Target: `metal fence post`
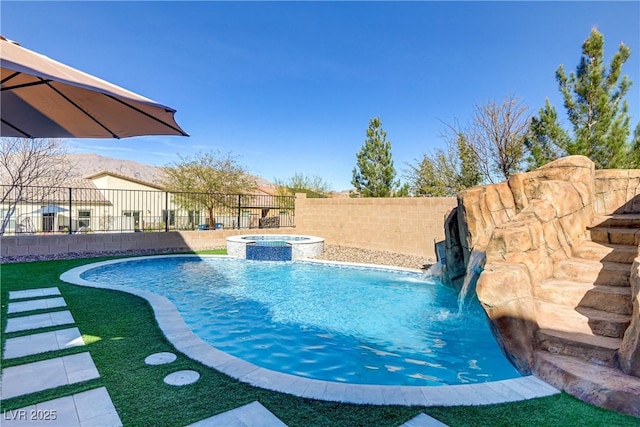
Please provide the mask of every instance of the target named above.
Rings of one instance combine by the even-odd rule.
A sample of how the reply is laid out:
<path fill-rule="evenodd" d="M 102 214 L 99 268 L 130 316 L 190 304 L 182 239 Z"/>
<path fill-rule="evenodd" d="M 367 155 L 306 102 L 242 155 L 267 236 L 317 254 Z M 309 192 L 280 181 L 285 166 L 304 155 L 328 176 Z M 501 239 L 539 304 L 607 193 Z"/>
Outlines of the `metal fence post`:
<path fill-rule="evenodd" d="M 73 188 L 69 187 L 69 229 L 68 234 L 72 234 L 72 189 Z"/>
<path fill-rule="evenodd" d="M 237 228 L 240 229 L 241 227 L 241 199 L 242 195 L 240 194 L 238 194 L 238 205 L 237 224 Z"/>
<path fill-rule="evenodd" d="M 165 190 L 165 219 L 165 232 L 169 232 L 169 217 L 170 215 L 168 202 L 169 204 L 169 192 Z"/>

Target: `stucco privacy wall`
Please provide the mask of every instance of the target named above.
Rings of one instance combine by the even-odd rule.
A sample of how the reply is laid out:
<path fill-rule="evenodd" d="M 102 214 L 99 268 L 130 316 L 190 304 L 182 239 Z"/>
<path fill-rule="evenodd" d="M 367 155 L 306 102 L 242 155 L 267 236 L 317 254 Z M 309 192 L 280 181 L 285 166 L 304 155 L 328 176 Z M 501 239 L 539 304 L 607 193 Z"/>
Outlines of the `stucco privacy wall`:
<path fill-rule="evenodd" d="M 381 250 L 423 257 L 435 257 L 434 242 L 444 240 L 443 222 L 445 217 L 456 205 L 456 197 L 423 198 L 306 198 L 304 194 L 296 194 L 296 233 L 323 237 L 328 244 L 376 250 Z"/>
<path fill-rule="evenodd" d="M 434 257 L 434 241 L 444 239 L 443 220 L 448 211 L 455 207 L 456 198 L 380 198 L 358 199 L 307 199 L 299 194 L 296 199 L 296 228 L 193 231 L 130 233 L 4 236 L 0 240 L 0 253 L 2 257 L 33 255 L 53 255 L 73 252 L 82 253 L 156 249 L 199 250 L 226 246 L 226 237 L 243 234 L 278 234 L 282 233 L 312 235 L 324 238 L 326 243 L 360 248 L 383 250 L 417 256 Z"/>

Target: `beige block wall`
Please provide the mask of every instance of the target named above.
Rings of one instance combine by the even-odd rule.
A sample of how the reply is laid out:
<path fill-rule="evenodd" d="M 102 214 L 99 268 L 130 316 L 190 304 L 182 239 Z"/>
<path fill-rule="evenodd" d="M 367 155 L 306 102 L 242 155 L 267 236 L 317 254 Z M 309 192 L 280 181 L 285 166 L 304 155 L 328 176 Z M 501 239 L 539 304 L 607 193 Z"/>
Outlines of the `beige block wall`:
<path fill-rule="evenodd" d="M 258 230 L 213 230 L 209 231 L 182 231 L 139 233 L 112 233 L 66 234 L 53 234 L 10 236 L 3 236 L 0 240 L 0 256 L 4 257 L 25 256 L 42 256 L 71 253 L 87 253 L 110 252 L 134 250 L 162 250 L 166 249 L 179 250 L 202 250 L 226 247 L 226 237 L 234 235 L 256 233 Z M 272 230 L 260 230 L 260 234 L 273 234 L 278 232 L 282 233 L 283 229 L 274 229 Z"/>
<path fill-rule="evenodd" d="M 94 233 L 88 234 L 3 236 L 0 240 L 0 256 L 5 257 L 32 255 L 52 255 L 73 252 L 77 253 L 161 249 L 198 250 L 226 247 L 226 238 L 233 235 L 246 234 L 297 234 L 319 236 L 330 244 L 377 250 L 381 250 L 431 258 L 435 257 L 434 242 L 444 240 L 444 218 L 456 205 L 456 198 L 376 198 L 354 199 L 347 198 L 309 199 L 299 195 L 296 200 L 296 226 L 287 228 L 195 231 L 183 231 L 140 233 Z"/>
<path fill-rule="evenodd" d="M 444 240 L 444 217 L 458 204 L 455 197 L 432 198 L 305 198 L 305 194 L 297 194 L 296 199 L 296 234 L 314 235 L 325 239 L 328 244 L 387 251 L 425 257 L 435 257 L 434 242 Z"/>

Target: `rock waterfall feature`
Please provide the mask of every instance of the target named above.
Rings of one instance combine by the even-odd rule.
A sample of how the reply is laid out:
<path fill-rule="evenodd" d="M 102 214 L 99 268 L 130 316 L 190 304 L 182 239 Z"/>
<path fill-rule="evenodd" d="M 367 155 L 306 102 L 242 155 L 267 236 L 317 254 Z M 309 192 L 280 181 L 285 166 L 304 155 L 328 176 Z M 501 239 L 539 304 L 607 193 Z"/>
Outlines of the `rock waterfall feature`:
<path fill-rule="evenodd" d="M 486 262 L 476 284 L 476 293 L 489 318 L 498 341 L 509 358 L 522 373 L 533 373 L 553 385 L 587 402 L 640 418 L 640 192 L 640 170 L 595 170 L 594 163 L 584 156 L 568 156 L 531 172 L 514 175 L 507 182 L 467 189 L 458 194 L 458 206 L 445 220 L 445 254 L 444 279 L 461 289 L 473 253 L 484 253 Z"/>

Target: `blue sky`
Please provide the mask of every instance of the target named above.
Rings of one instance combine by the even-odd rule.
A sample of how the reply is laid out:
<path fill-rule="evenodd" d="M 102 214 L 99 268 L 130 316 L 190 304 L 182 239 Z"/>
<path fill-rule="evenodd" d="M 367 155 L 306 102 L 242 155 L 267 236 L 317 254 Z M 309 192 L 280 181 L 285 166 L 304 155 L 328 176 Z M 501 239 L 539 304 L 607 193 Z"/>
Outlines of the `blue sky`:
<path fill-rule="evenodd" d="M 424 154 L 445 146 L 441 136 L 446 123 L 467 122 L 476 105 L 516 95 L 535 113 L 548 97 L 566 120 L 554 74 L 560 63 L 570 72 L 578 65 L 582 43 L 594 26 L 605 35 L 605 54 L 609 59 L 622 41 L 631 48 L 632 54 L 622 71 L 634 82 L 628 99 L 633 127 L 640 120 L 640 2 L 606 2 L 214 2 L 210 1 L 34 2 L 1 1 L 1 34 L 31 49 L 176 109 L 176 120 L 191 137 L 140 137 L 118 140 L 70 140 L 76 152 L 89 152 L 161 166 L 198 152 L 214 150 L 233 153 L 250 172 L 270 180 L 290 178 L 295 172 L 320 176 L 336 190 L 349 189 L 357 154 L 365 140 L 369 119 L 379 116 L 389 139 L 398 176 Z"/>

